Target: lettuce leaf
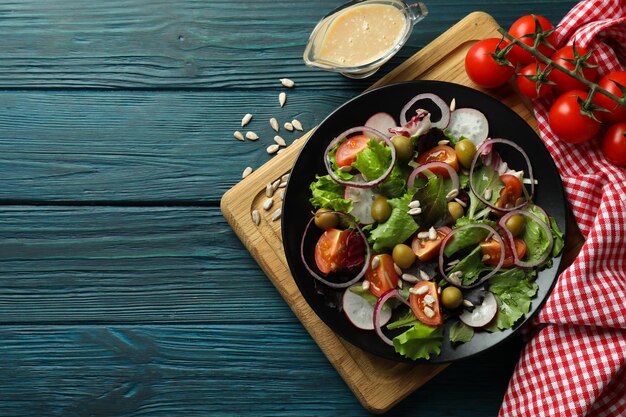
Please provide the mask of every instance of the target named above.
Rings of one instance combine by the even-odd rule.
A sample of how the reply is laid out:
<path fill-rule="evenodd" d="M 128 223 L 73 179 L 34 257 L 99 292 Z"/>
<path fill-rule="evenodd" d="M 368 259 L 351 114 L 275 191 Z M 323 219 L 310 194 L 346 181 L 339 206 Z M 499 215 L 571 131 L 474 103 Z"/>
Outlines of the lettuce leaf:
<path fill-rule="evenodd" d="M 492 267 L 485 266 L 482 260 L 482 252 L 480 246 L 476 246 L 474 250 L 473 250 L 458 263 L 449 273 L 450 274 L 458 271 L 462 272 L 461 280 L 464 285 L 470 285 L 480 278 L 481 273 L 492 270 Z"/>
<path fill-rule="evenodd" d="M 527 277 L 525 271 L 519 268 L 514 268 L 496 274 L 488 280 L 488 288 L 495 296 L 498 306 L 498 310 L 495 321 L 486 329 L 491 332 L 512 328 L 516 322 L 530 311 L 531 300 L 536 294 L 538 290 L 538 285 Z"/>
<path fill-rule="evenodd" d="M 448 241 L 444 250 L 444 256 L 449 257 L 459 251 L 477 244 L 485 239 L 489 233 L 486 229 L 480 228 L 468 228 L 455 233 L 452 238 Z M 483 224 L 495 227 L 496 223 L 489 220 L 481 220 L 479 221 L 471 219 L 467 217 L 463 217 L 458 219 L 453 228 L 455 229 L 470 224 Z"/>
<path fill-rule="evenodd" d="M 477 194 L 484 196 L 486 190 L 491 189 L 491 197 L 488 201 L 492 204 L 496 202 L 504 185 L 499 176 L 498 172 L 494 170 L 491 166 L 483 166 L 473 172 L 472 183 Z M 479 210 L 481 210 L 486 207 L 471 191 L 470 194 L 470 205 L 468 211 L 468 217 L 474 218 Z"/>
<path fill-rule="evenodd" d="M 352 210 L 352 201 L 343 198 L 344 187 L 337 183 L 328 175 L 324 176 L 316 176 L 316 181 L 310 184 L 310 188 L 312 192 L 312 198 L 309 200 L 314 208 L 326 208 L 337 211 L 348 213 Z"/>
<path fill-rule="evenodd" d="M 386 325 L 387 329 L 391 330 L 404 327 L 411 327 L 415 325 L 420 323 L 415 315 L 412 310 L 408 310 L 404 315 L 400 317 L 396 320 Z"/>
<path fill-rule="evenodd" d="M 406 240 L 417 231 L 419 227 L 413 218 L 408 213 L 408 206 L 413 196 L 411 191 L 400 198 L 390 199 L 388 202 L 392 208 L 391 216 L 383 223 L 379 223 L 376 227 L 372 229 L 370 236 L 370 242 L 375 253 L 379 253 L 390 250 L 393 246 Z"/>
<path fill-rule="evenodd" d="M 417 221 L 423 228 L 438 227 L 447 223 L 450 218 L 450 214 L 447 208 L 447 200 L 446 196 L 451 187 L 451 180 L 443 178 L 424 170 L 427 179 L 426 183 L 418 187 L 415 195 L 415 199 L 420 201 L 422 210 L 421 214 L 417 216 Z"/>
<path fill-rule="evenodd" d="M 560 229 L 557 223 L 555 218 L 550 217 L 550 225 L 551 229 L 554 239 L 553 251 L 552 252 L 552 257 L 556 257 L 560 254 L 564 247 L 564 233 Z"/>
<path fill-rule="evenodd" d="M 474 329 L 471 327 L 460 321 L 457 321 L 450 326 L 449 336 L 449 340 L 453 343 L 462 343 L 469 342 L 473 338 L 474 334 Z"/>
<path fill-rule="evenodd" d="M 417 323 L 407 331 L 395 337 L 393 342 L 396 352 L 406 357 L 414 360 L 422 358 L 429 359 L 431 355 L 440 355 L 443 338 L 444 326 L 434 327 L 428 326 L 421 323 Z"/>
<path fill-rule="evenodd" d="M 391 163 L 391 151 L 384 143 L 372 138 L 368 143 L 368 147 L 359 152 L 355 162 L 351 165 L 355 168 L 369 181 L 373 180 L 382 176 L 389 167 Z"/>
<path fill-rule="evenodd" d="M 380 192 L 384 195 L 389 198 L 397 198 L 402 196 L 406 191 L 406 180 L 409 174 L 408 166 L 406 167 L 401 167 L 397 162 L 389 176 L 384 182 L 377 187 Z"/>

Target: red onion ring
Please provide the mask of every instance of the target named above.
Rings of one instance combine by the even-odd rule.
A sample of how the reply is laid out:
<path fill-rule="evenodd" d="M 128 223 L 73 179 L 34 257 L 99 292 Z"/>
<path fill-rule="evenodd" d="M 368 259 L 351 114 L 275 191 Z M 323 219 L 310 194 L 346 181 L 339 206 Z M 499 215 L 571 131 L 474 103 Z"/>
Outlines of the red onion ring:
<path fill-rule="evenodd" d="M 364 126 L 359 126 L 347 130 L 333 139 L 327 147 L 324 153 L 324 161 L 326 169 L 331 178 L 340 185 L 358 188 L 371 188 L 385 181 L 392 171 L 396 161 L 396 152 L 392 142 L 388 136 L 370 127 Z M 368 131 L 385 142 L 386 145 L 390 148 L 391 154 L 391 162 L 389 168 L 378 178 L 365 182 L 361 182 L 345 181 L 338 178 L 333 169 L 329 156 L 330 151 L 343 139 L 348 137 L 348 135 L 358 132 L 360 133 Z"/>
<path fill-rule="evenodd" d="M 504 242 L 498 232 L 492 227 L 485 224 L 476 223 L 474 224 L 468 224 L 453 230 L 445 236 L 440 246 L 438 262 L 439 266 L 439 271 L 445 280 L 456 287 L 467 289 L 477 287 L 499 271 L 504 261 L 505 255 Z M 500 244 L 501 254 L 499 262 L 495 269 L 483 277 L 478 281 L 469 285 L 463 285 L 450 279 L 445 272 L 444 265 L 444 249 L 451 237 L 458 232 L 473 227 L 481 228 L 487 230 L 496 240 Z"/>
<path fill-rule="evenodd" d="M 550 227 L 537 216 L 525 210 L 516 210 L 506 214 L 500 219 L 499 224 L 510 243 L 510 247 L 514 249 L 514 237 L 505 225 L 507 220 L 513 216 L 519 214 L 529 218 L 538 224 L 544 231 L 549 241 L 549 244 L 545 256 L 538 260 L 530 262 L 526 262 L 519 259 L 516 250 L 512 250 L 515 265 L 520 267 L 529 268 L 540 265 L 548 259 L 551 256 L 554 240 Z"/>
<path fill-rule="evenodd" d="M 318 215 L 317 213 L 310 219 L 305 228 L 301 241 L 300 253 L 302 262 L 309 273 L 317 280 L 332 288 L 339 289 L 347 288 L 360 280 L 364 275 L 368 267 L 370 259 L 370 248 L 367 239 L 365 235 L 357 223 L 351 215 L 342 212 L 330 211 L 322 214 L 332 213 L 336 214 L 347 219 L 350 223 L 354 225 L 357 231 L 364 241 L 366 251 L 364 265 L 356 277 L 344 283 L 334 283 L 327 280 L 319 275 L 308 265 L 304 251 L 305 242 L 310 226 Z"/>
<path fill-rule="evenodd" d="M 512 141 L 505 139 L 486 139 L 478 148 L 470 167 L 469 178 L 469 184 L 471 192 L 484 204 L 491 209 L 502 212 L 509 212 L 520 209 L 528 204 L 532 199 L 534 195 L 534 180 L 532 166 L 529 157 L 521 147 Z M 487 146 L 491 146 L 496 143 L 502 143 L 510 146 L 516 149 L 524 158 L 527 164 L 530 181 L 531 191 L 527 200 L 520 204 L 511 208 L 497 207 L 489 202 L 482 196 L 477 193 L 473 184 L 473 175 L 477 160 L 481 155 L 483 148 Z"/>
<path fill-rule="evenodd" d="M 441 162 L 431 162 L 419 166 L 412 171 L 408 178 L 407 183 L 407 188 L 409 189 L 413 187 L 415 179 L 418 174 L 426 170 L 437 167 L 446 169 L 450 175 L 450 179 L 452 180 L 453 189 L 459 190 L 459 178 L 457 172 L 448 164 Z"/>
<path fill-rule="evenodd" d="M 376 333 L 381 339 L 384 342 L 388 345 L 393 346 L 393 342 L 383 333 L 381 328 L 379 319 L 382 309 L 387 301 L 392 298 L 396 298 L 402 301 L 406 305 L 410 308 L 410 304 L 401 296 L 397 289 L 390 289 L 381 296 L 377 301 L 374 308 L 374 312 L 373 316 L 374 326 Z"/>
<path fill-rule="evenodd" d="M 435 123 L 431 123 L 431 127 L 434 127 L 442 129 L 446 127 L 449 123 L 450 119 L 450 110 L 448 106 L 443 99 L 436 95 L 431 93 L 422 93 L 424 94 L 419 94 L 412 99 L 405 105 L 401 111 L 400 116 L 400 125 L 404 127 L 407 123 L 406 114 L 410 109 L 413 104 L 420 100 L 425 99 L 429 99 L 440 109 L 441 113 L 441 118 Z"/>

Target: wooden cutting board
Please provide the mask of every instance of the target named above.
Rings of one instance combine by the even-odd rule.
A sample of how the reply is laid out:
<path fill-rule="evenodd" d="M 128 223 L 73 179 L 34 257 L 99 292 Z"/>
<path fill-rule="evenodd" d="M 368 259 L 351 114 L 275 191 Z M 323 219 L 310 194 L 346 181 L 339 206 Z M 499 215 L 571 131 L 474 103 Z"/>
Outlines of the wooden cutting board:
<path fill-rule="evenodd" d="M 280 204 L 279 190 L 273 197 L 275 206 L 269 211 L 262 210 L 261 205 L 266 198 L 266 186 L 288 173 L 311 132 L 310 131 L 226 193 L 221 200 L 221 209 L 226 219 L 260 266 L 364 407 L 372 413 L 383 413 L 418 388 L 446 367 L 446 365 L 415 365 L 395 363 L 369 354 L 342 339 L 327 327 L 308 305 L 300 293 L 288 268 L 282 246 L 280 220 L 272 221 L 272 214 Z M 420 79 L 442 80 L 470 86 L 476 88 L 466 75 L 464 68 L 464 58 L 468 49 L 477 41 L 489 37 L 500 37 L 497 31 L 499 26 L 493 18 L 486 13 L 476 12 L 469 15 L 376 83 L 371 88 L 395 82 Z M 514 110 L 536 130 L 536 123 L 528 103 L 523 101 L 513 88 L 507 85 L 501 88 L 484 92 L 497 98 Z M 262 222 L 257 227 L 250 216 L 253 209 L 258 209 Z"/>

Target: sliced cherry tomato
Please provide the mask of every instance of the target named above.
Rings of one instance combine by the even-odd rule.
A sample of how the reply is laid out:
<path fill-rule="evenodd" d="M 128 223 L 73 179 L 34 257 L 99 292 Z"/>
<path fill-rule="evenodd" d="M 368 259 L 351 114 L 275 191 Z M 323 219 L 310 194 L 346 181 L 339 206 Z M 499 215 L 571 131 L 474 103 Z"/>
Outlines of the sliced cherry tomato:
<path fill-rule="evenodd" d="M 562 95 L 555 101 L 550 110 L 548 120 L 551 128 L 558 138 L 568 143 L 579 143 L 587 141 L 594 137 L 600 128 L 600 123 L 588 116 L 580 113 L 581 107 L 578 101 L 579 96 L 584 101 L 588 96 L 587 92 L 580 90 L 573 90 Z M 596 114 L 596 117 L 600 116 Z"/>
<path fill-rule="evenodd" d="M 626 122 L 626 107 L 622 107 L 614 101 L 598 91 L 593 98 L 593 103 L 611 111 L 608 112 L 601 112 L 600 116 L 602 120 L 611 123 Z M 600 87 L 619 97 L 623 96 L 623 94 L 615 83 L 616 82 L 623 86 L 626 86 L 626 71 L 615 71 L 604 76 L 598 83 Z"/>
<path fill-rule="evenodd" d="M 314 255 L 317 267 L 322 273 L 327 274 L 331 272 L 335 272 L 342 268 L 346 258 L 347 248 L 347 240 L 350 232 L 332 228 L 327 230 L 321 235 L 316 244 Z"/>
<path fill-rule="evenodd" d="M 399 277 L 394 267 L 394 263 L 390 254 L 381 254 L 377 256 L 379 260 L 378 266 L 374 269 L 371 265 L 371 262 L 365 274 L 365 277 L 370 283 L 369 289 L 372 294 L 378 297 L 382 296 L 387 291 L 396 287 L 398 283 Z"/>
<path fill-rule="evenodd" d="M 484 263 L 491 266 L 497 266 L 501 255 L 501 251 L 499 242 L 492 238 L 490 240 L 480 243 L 481 250 L 483 255 L 489 255 L 488 259 L 484 260 Z M 505 258 L 502 267 L 507 268 L 514 265 L 514 259 L 508 239 L 504 238 L 505 246 Z M 526 252 L 526 244 L 522 239 L 514 238 L 514 241 L 518 258 L 522 259 Z"/>
<path fill-rule="evenodd" d="M 608 160 L 614 164 L 622 166 L 626 166 L 626 122 L 622 122 L 611 126 L 607 131 L 603 139 L 602 146 L 603 153 Z"/>
<path fill-rule="evenodd" d="M 496 46 L 503 50 L 509 43 L 497 38 L 488 38 L 477 42 L 469 49 L 465 59 L 465 69 L 468 76 L 474 83 L 484 88 L 493 88 L 498 87 L 506 83 L 514 73 L 517 61 L 514 53 L 508 53 L 506 58 L 513 65 L 508 65 L 505 63 L 502 65 L 494 59 L 493 55 L 496 51 Z"/>
<path fill-rule="evenodd" d="M 443 320 L 439 300 L 436 283 L 428 281 L 420 281 L 413 287 L 410 293 L 410 303 L 411 309 L 420 322 L 430 326 L 438 326 L 443 324 Z"/>
<path fill-rule="evenodd" d="M 432 162 L 442 162 L 448 164 L 457 172 L 459 168 L 459 164 L 457 155 L 455 151 L 452 147 L 444 145 L 439 145 L 419 155 L 415 162 L 421 165 Z M 444 168 L 435 167 L 430 170 L 435 174 L 445 177 L 450 177 L 449 172 Z"/>
<path fill-rule="evenodd" d="M 522 184 L 518 178 L 514 175 L 510 174 L 504 174 L 499 177 L 504 184 L 504 188 L 500 191 L 500 195 L 498 199 L 495 204 L 497 207 L 501 207 L 506 208 L 514 207 L 517 200 L 519 198 L 522 196 L 523 189 Z"/>
<path fill-rule="evenodd" d="M 435 258 L 439 251 L 442 241 L 452 230 L 448 227 L 444 226 L 436 229 L 437 235 L 437 240 L 430 240 L 427 238 L 418 239 L 419 231 L 414 237 L 412 241 L 411 247 L 418 258 L 422 262 L 427 262 Z"/>
<path fill-rule="evenodd" d="M 370 137 L 363 135 L 355 135 L 344 141 L 338 148 L 335 156 L 338 167 L 351 166 L 357 159 L 357 154 L 368 147 L 368 143 L 371 139 Z"/>
<path fill-rule="evenodd" d="M 509 30 L 509 34 L 517 38 L 525 44 L 529 46 L 533 46 L 535 41 L 533 37 L 528 37 L 528 35 L 534 35 L 536 28 L 535 18 L 536 18 L 542 31 L 546 31 L 554 27 L 550 21 L 544 17 L 539 15 L 526 15 L 521 17 L 513 23 Z M 534 62 L 535 58 L 528 52 L 518 46 L 514 46 L 513 51 L 520 63 L 527 64 Z M 551 47 L 556 45 L 554 32 L 545 39 L 550 45 L 544 43 L 540 43 L 538 47 L 539 52 L 546 56 L 550 56 L 554 49 Z"/>
<path fill-rule="evenodd" d="M 524 67 L 517 75 L 517 84 L 519 89 L 522 94 L 532 99 L 545 96 L 547 94 L 551 91 L 553 86 L 552 84 L 542 83 L 538 92 L 537 90 L 537 82 L 528 78 L 528 76 L 533 77 L 537 76 L 538 68 L 541 72 L 545 69 L 546 65 L 542 63 L 536 63 L 534 62 Z"/>
<path fill-rule="evenodd" d="M 582 82 L 555 68 L 549 74 L 548 79 L 556 83 L 554 89 L 559 95 L 571 90 L 586 90 L 587 88 Z M 560 65 L 570 70 L 574 70 L 575 66 L 570 61 L 574 59 L 574 50 L 572 45 L 568 45 L 558 50 L 552 55 L 551 59 Z M 597 71 L 596 67 L 582 67 L 582 73 L 585 79 L 593 82 L 597 77 Z M 579 56 L 587 54 L 589 50 L 583 47 L 575 46 Z M 592 65 L 596 65 L 596 62 L 592 54 L 587 62 Z"/>

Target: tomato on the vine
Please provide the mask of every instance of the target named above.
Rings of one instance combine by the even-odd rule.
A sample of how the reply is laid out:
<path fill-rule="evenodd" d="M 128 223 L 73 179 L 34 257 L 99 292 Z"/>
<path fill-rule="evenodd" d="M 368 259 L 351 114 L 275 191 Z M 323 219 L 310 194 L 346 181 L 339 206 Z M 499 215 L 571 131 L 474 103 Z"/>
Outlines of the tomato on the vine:
<path fill-rule="evenodd" d="M 546 65 L 542 63 L 531 63 L 520 70 L 517 76 L 517 84 L 519 89 L 522 94 L 532 99 L 545 96 L 547 94 L 552 90 L 553 85 L 548 83 L 542 82 L 538 92 L 537 89 L 537 80 L 528 78 L 529 77 L 537 77 L 537 73 L 545 70 Z"/>
<path fill-rule="evenodd" d="M 521 17 L 513 23 L 508 32 L 511 35 L 517 38 L 526 45 L 530 46 L 534 45 L 535 39 L 527 36 L 535 35 L 536 27 L 535 18 L 536 18 L 542 31 L 548 31 L 554 27 L 550 21 L 544 17 L 539 15 L 526 15 Z M 520 63 L 524 64 L 528 64 L 537 60 L 528 52 L 517 45 L 513 47 L 513 51 Z M 554 32 L 544 39 L 550 44 L 540 43 L 538 47 L 539 52 L 546 56 L 550 56 L 556 44 Z"/>
<path fill-rule="evenodd" d="M 608 129 L 604 136 L 602 143 L 602 151 L 607 159 L 614 164 L 622 166 L 626 166 L 626 122 L 622 122 L 613 125 Z"/>
<path fill-rule="evenodd" d="M 550 73 L 548 79 L 556 83 L 554 88 L 557 93 L 562 94 L 571 90 L 587 90 L 587 87 L 582 82 L 555 68 Z M 574 45 L 568 45 L 554 52 L 551 58 L 554 62 L 564 67 L 569 70 L 575 70 L 575 65 L 570 61 L 575 59 Z M 592 53 L 586 61 L 589 66 L 582 66 L 582 74 L 587 80 L 592 82 L 596 80 L 597 76 L 596 62 Z M 587 48 L 576 46 L 575 48 L 580 58 L 590 53 Z"/>
<path fill-rule="evenodd" d="M 600 128 L 601 123 L 587 115 L 581 113 L 581 106 L 578 99 L 586 100 L 588 96 L 587 91 L 578 90 L 574 90 L 561 95 L 553 104 L 549 112 L 548 122 L 553 132 L 562 140 L 568 143 L 580 143 L 591 139 L 597 133 Z"/>
<path fill-rule="evenodd" d="M 604 108 L 609 110 L 609 112 L 601 112 L 601 120 L 612 123 L 626 122 L 626 107 L 621 106 L 611 99 L 600 92 L 598 90 L 593 97 L 593 103 Z M 623 86 L 626 86 L 626 71 L 615 71 L 604 76 L 598 83 L 600 87 L 619 97 L 624 95 L 615 83 L 616 82 Z"/>
<path fill-rule="evenodd" d="M 514 73 L 516 61 L 515 55 L 509 52 L 506 57 L 501 56 L 502 61 L 498 62 L 494 57 L 497 48 L 500 50 L 504 49 L 508 44 L 507 42 L 497 38 L 488 38 L 477 42 L 469 49 L 465 59 L 465 65 L 466 73 L 472 81 L 481 87 L 486 88 L 493 88 L 498 87 L 506 83 Z"/>

